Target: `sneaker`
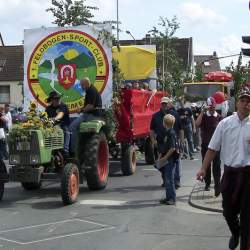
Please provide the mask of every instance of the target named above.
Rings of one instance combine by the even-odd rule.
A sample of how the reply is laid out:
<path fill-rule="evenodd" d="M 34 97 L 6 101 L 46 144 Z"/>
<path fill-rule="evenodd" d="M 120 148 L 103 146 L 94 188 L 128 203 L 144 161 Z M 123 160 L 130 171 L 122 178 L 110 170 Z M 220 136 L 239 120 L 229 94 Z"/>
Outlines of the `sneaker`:
<path fill-rule="evenodd" d="M 171 200 L 167 200 L 166 203 L 166 205 L 175 205 L 177 203 L 175 201 Z"/>
<path fill-rule="evenodd" d="M 191 155 L 190 160 L 194 160 L 194 157 L 192 156 Z"/>
<path fill-rule="evenodd" d="M 187 155 L 184 154 L 181 158 L 181 160 L 187 159 L 188 158 Z"/>
<path fill-rule="evenodd" d="M 175 188 L 176 190 L 180 188 L 181 186 L 181 184 L 179 183 L 175 183 Z"/>
<path fill-rule="evenodd" d="M 68 151 L 64 150 L 63 151 L 63 155 L 65 159 L 71 158 L 70 157 L 70 155 Z"/>
<path fill-rule="evenodd" d="M 239 236 L 237 235 L 233 235 L 230 237 L 229 244 L 229 249 L 233 250 L 236 249 L 239 243 Z"/>
<path fill-rule="evenodd" d="M 160 204 L 166 204 L 168 200 L 165 198 L 164 198 L 160 200 Z"/>
<path fill-rule="evenodd" d="M 218 197 L 220 195 L 221 191 L 220 190 L 220 186 L 214 186 L 214 193 L 215 197 Z"/>
<path fill-rule="evenodd" d="M 210 191 L 210 186 L 208 185 L 206 185 L 204 190 L 206 191 Z"/>

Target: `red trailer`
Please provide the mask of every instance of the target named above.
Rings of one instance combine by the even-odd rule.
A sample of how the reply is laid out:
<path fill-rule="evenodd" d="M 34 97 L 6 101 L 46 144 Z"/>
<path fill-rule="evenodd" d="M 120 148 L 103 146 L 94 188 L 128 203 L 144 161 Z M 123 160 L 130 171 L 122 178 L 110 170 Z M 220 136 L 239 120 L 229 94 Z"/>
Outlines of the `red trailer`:
<path fill-rule="evenodd" d="M 140 141 L 144 141 L 145 145 L 144 148 L 145 154 L 145 158 L 148 163 L 152 163 L 147 159 L 150 159 L 149 150 L 147 150 L 150 146 L 149 134 L 150 132 L 150 124 L 152 116 L 155 112 L 159 111 L 160 107 L 160 99 L 168 94 L 165 92 L 161 92 L 141 90 L 122 90 L 121 95 L 120 101 L 115 107 L 115 114 L 117 123 L 116 134 L 116 138 L 117 142 L 121 144 L 121 168 L 124 175 L 130 175 L 134 173 L 136 169 L 136 144 Z"/>

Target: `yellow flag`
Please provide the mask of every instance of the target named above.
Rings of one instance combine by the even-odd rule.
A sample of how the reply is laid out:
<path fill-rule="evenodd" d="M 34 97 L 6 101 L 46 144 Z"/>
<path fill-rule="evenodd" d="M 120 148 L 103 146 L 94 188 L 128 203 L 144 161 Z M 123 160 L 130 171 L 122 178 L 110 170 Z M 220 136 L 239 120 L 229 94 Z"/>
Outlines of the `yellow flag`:
<path fill-rule="evenodd" d="M 156 66 L 156 50 L 154 49 L 149 49 L 133 46 L 120 46 L 120 51 L 118 51 L 117 47 L 113 47 L 112 50 L 113 58 L 119 62 L 119 67 L 121 71 L 124 75 L 125 80 L 136 80 L 149 78 L 153 71 L 155 70 Z"/>

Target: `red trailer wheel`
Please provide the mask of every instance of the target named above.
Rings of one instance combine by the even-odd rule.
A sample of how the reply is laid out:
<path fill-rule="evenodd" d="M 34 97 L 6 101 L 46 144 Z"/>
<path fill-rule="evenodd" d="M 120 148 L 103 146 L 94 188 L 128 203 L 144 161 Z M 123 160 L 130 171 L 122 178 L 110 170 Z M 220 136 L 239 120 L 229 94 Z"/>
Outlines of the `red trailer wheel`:
<path fill-rule="evenodd" d="M 122 144 L 122 150 L 121 167 L 122 173 L 125 175 L 131 175 L 135 173 L 136 169 L 136 152 L 135 147 L 134 145 L 126 144 Z"/>

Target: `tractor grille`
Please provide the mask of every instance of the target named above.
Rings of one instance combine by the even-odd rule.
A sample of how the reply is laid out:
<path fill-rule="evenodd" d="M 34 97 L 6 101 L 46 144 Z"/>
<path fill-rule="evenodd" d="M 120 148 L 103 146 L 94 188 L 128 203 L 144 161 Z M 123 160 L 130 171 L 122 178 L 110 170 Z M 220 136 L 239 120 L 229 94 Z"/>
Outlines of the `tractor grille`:
<path fill-rule="evenodd" d="M 23 154 L 21 155 L 20 156 L 20 163 L 23 165 L 29 165 L 30 163 L 30 154 Z"/>
<path fill-rule="evenodd" d="M 45 148 L 51 148 L 52 144 L 52 142 L 51 137 L 46 137 L 48 138 L 45 138 L 44 142 Z"/>
<path fill-rule="evenodd" d="M 18 154 L 20 154 L 24 153 L 28 155 L 29 156 L 31 152 L 37 152 L 39 149 L 39 144 L 38 140 L 37 135 L 36 133 L 31 133 L 29 139 L 27 140 L 28 139 L 23 140 L 19 138 L 16 138 L 15 141 L 11 142 L 8 143 L 10 154 L 14 154 L 18 152 Z"/>
<path fill-rule="evenodd" d="M 57 147 L 61 147 L 62 146 L 64 142 L 63 143 L 63 138 L 59 136 L 60 137 L 49 137 L 45 138 L 44 142 L 45 148 Z"/>
<path fill-rule="evenodd" d="M 54 147 L 58 147 L 62 146 L 64 142 L 63 142 L 62 138 L 63 139 L 62 137 L 52 137 L 52 146 Z"/>

